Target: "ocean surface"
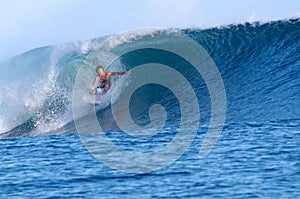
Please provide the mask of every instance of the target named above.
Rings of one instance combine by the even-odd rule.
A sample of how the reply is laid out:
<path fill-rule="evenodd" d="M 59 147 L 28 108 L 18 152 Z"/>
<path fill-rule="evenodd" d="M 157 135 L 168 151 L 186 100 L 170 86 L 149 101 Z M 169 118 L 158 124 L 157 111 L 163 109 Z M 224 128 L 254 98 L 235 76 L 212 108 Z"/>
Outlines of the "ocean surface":
<path fill-rule="evenodd" d="M 291 19 L 264 23 L 249 23 L 206 29 L 140 30 L 61 45 L 37 48 L 16 56 L 0 64 L 0 198 L 201 198 L 300 198 L 300 33 L 300 19 Z M 183 35 L 203 47 L 207 54 L 203 53 L 204 58 L 190 51 L 190 45 L 182 44 L 182 49 L 176 52 L 188 52 L 194 60 L 205 59 L 210 67 L 215 66 L 222 80 L 219 88 L 211 87 L 204 74 L 197 74 L 192 61 L 185 59 L 176 53 L 153 47 L 174 42 L 177 35 Z M 122 104 L 130 85 L 134 84 L 136 72 L 140 66 L 150 64 L 166 65 L 183 76 L 183 80 L 161 70 L 156 69 L 158 80 L 166 82 L 169 86 L 152 83 L 141 85 L 131 96 L 129 104 Z M 91 98 L 88 92 L 96 74 L 95 67 L 100 64 L 104 65 L 107 71 L 133 71 L 128 75 L 113 77 L 111 90 L 99 99 Z M 209 130 L 218 131 L 211 126 L 215 119 L 224 113 L 220 105 L 215 109 L 214 99 L 219 99 L 225 90 L 225 113 L 220 134 L 215 137 L 211 148 L 204 157 L 199 158 L 199 150 L 205 145 Z M 91 148 L 91 140 L 85 140 L 85 136 L 97 133 L 126 154 L 152 154 L 168 147 L 173 151 L 164 156 L 151 156 L 139 159 L 135 156 L 118 156 L 107 148 L 105 143 L 95 141 Z M 126 113 L 126 106 L 130 113 L 130 117 L 142 130 L 132 125 L 127 117 L 115 118 Z M 144 81 L 155 76 L 145 71 L 138 80 Z M 115 115 L 114 104 L 121 104 L 123 108 Z M 103 131 L 92 128 L 95 118 Z M 173 147 L 170 143 L 180 143 L 184 149 Z M 87 93 L 80 95 L 76 95 L 78 89 Z M 190 88 L 195 95 L 186 94 Z M 184 80 L 189 83 L 190 87 L 185 87 Z M 129 163 L 120 167 L 123 161 Z M 178 89 L 174 94 L 173 85 Z M 152 133 L 158 127 L 158 132 Z M 181 139 L 187 136 L 187 140 Z"/>

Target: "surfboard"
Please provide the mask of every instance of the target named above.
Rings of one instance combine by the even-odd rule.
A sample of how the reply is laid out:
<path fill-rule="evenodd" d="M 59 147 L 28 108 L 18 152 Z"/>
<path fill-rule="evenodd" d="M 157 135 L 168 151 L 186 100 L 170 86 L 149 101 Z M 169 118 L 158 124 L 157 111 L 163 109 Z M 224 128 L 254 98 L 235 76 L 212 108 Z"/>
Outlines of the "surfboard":
<path fill-rule="evenodd" d="M 96 94 L 87 94 L 83 95 L 83 102 L 91 104 L 101 104 L 101 102 L 102 94 L 98 93 L 94 93 Z"/>

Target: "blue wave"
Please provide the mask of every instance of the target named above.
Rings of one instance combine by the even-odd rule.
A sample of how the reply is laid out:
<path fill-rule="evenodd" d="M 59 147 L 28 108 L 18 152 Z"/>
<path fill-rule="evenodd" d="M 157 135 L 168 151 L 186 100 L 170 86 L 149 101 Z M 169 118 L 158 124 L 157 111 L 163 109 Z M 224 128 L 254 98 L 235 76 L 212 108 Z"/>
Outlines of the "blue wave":
<path fill-rule="evenodd" d="M 299 33 L 300 25 L 299 18 L 283 21 L 278 21 L 261 24 L 259 23 L 234 25 L 209 29 L 187 29 L 177 30 L 198 42 L 208 53 L 213 59 L 221 74 L 225 86 L 227 98 L 227 114 L 226 123 L 242 122 L 249 123 L 286 120 L 300 120 L 299 104 L 300 86 L 300 37 Z M 119 36 L 103 37 L 81 42 L 69 43 L 64 45 L 43 47 L 29 51 L 14 57 L 0 64 L 0 133 L 1 137 L 47 135 L 57 133 L 75 133 L 72 111 L 72 93 L 77 74 L 80 68 L 87 68 L 86 78 L 93 82 L 94 68 L 100 63 L 106 65 L 115 56 L 113 52 L 131 45 L 140 45 L 140 42 L 166 33 L 162 31 L 142 32 L 137 32 Z M 171 66 L 182 74 L 188 79 L 197 95 L 201 112 L 201 124 L 208 125 L 211 112 L 209 93 L 201 76 L 197 76 L 186 61 L 167 52 L 150 49 L 143 49 L 126 54 L 109 66 L 108 70 L 119 70 L 126 71 L 144 63 L 160 63 Z M 172 128 L 178 126 L 180 115 L 180 107 L 175 95 L 164 87 L 156 85 L 150 85 L 139 88 L 132 98 L 130 108 L 133 119 L 140 125 L 145 125 L 151 121 L 148 115 L 149 108 L 156 103 L 163 105 L 167 111 L 167 125 Z M 112 116 L 109 97 L 97 108 L 97 116 L 105 131 L 119 129 Z M 87 118 L 89 113 L 83 112 L 82 116 Z M 113 78 L 113 86 L 119 79 Z M 172 34 L 177 31 L 170 30 L 168 34 Z"/>

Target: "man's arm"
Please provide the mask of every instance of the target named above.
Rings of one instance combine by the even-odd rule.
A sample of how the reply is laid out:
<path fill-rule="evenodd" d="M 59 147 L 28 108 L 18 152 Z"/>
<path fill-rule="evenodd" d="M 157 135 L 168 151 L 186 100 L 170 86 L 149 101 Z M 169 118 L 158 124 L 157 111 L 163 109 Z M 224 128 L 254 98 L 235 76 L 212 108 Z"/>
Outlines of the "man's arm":
<path fill-rule="evenodd" d="M 119 75 L 126 74 L 128 72 L 108 72 L 108 73 L 110 76 Z"/>
<path fill-rule="evenodd" d="M 95 90 L 97 83 L 99 80 L 99 76 L 97 76 L 94 81 L 92 85 L 92 87 L 90 91 L 90 94 L 95 94 Z"/>

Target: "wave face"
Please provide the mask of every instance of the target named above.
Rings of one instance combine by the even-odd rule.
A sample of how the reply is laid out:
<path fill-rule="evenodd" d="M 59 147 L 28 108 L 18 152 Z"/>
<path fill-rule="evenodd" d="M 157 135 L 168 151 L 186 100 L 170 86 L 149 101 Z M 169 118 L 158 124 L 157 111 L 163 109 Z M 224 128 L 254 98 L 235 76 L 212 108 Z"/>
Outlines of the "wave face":
<path fill-rule="evenodd" d="M 225 85 L 227 100 L 227 112 L 226 123 L 247 122 L 262 123 L 267 121 L 300 120 L 299 98 L 300 94 L 300 33 L 300 22 L 298 18 L 292 20 L 271 22 L 263 24 L 244 24 L 203 30 L 197 29 L 192 29 L 161 31 L 138 31 L 94 39 L 88 41 L 71 43 L 63 45 L 38 48 L 12 58 L 0 64 L 0 131 L 1 137 L 47 135 L 57 133 L 75 133 L 72 111 L 72 97 L 73 87 L 79 68 L 86 68 L 86 78 L 90 79 L 89 89 L 95 75 L 94 68 L 100 64 L 108 66 L 107 71 L 127 71 L 139 65 L 149 63 L 161 63 L 173 67 L 190 80 L 198 99 L 201 112 L 201 124 L 208 124 L 210 116 L 210 97 L 205 83 L 202 79 L 193 77 L 193 71 L 184 63 L 165 52 L 148 49 L 133 52 L 123 56 L 112 64 L 108 62 L 115 57 L 114 51 L 131 46 L 138 45 L 150 38 L 158 37 L 162 34 L 176 34 L 180 32 L 197 41 L 208 53 L 212 58 L 219 70 Z M 132 97 L 130 107 L 131 115 L 136 123 L 143 125 L 149 123 L 148 109 L 154 104 L 162 104 L 167 111 L 168 125 L 172 128 L 179 124 L 180 112 L 180 107 L 176 98 L 168 89 L 158 85 L 145 85 L 138 89 Z M 119 129 L 113 120 L 111 109 L 109 94 L 102 99 L 101 105 L 96 105 L 98 119 L 105 130 Z M 82 117 L 88 117 L 89 113 L 84 112 L 86 106 L 92 106 L 88 101 L 82 108 Z M 112 90 L 118 81 L 120 77 L 113 77 Z"/>

